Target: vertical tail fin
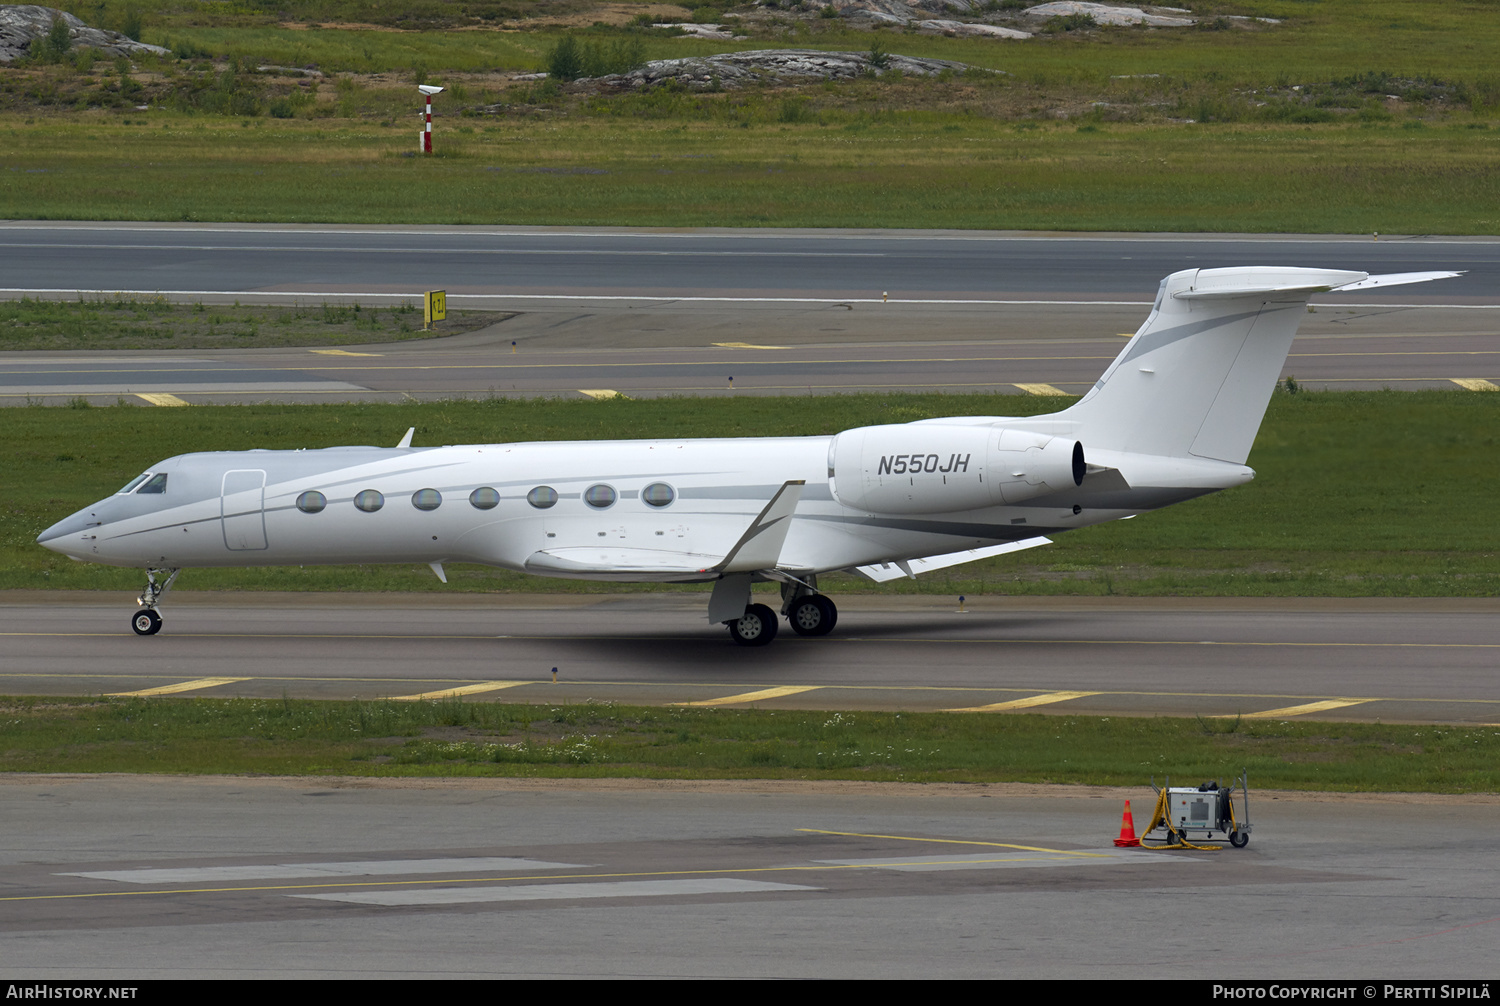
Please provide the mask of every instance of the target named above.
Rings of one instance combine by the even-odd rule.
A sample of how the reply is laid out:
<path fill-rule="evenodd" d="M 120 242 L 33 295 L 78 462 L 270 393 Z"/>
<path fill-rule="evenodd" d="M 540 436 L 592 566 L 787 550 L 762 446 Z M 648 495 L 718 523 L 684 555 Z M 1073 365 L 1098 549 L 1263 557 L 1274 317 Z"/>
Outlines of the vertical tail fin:
<path fill-rule="evenodd" d="M 1299 268 L 1241 267 L 1182 271 L 1163 279 L 1151 315 L 1088 394 L 1060 416 L 1082 423 L 1077 434 L 1087 447 L 1173 457 L 1198 457 L 1244 464 L 1311 294 L 1363 282 L 1369 277 L 1363 272 Z"/>

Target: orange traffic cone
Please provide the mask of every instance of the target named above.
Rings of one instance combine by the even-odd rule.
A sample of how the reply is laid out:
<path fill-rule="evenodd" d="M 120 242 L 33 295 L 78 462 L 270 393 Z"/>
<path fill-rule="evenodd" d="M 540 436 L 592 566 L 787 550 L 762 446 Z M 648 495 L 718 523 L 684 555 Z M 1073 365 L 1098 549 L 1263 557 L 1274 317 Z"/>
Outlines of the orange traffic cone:
<path fill-rule="evenodd" d="M 1113 844 L 1119 847 L 1138 847 L 1142 845 L 1136 835 L 1129 801 L 1127 799 L 1124 809 L 1120 834 Z"/>

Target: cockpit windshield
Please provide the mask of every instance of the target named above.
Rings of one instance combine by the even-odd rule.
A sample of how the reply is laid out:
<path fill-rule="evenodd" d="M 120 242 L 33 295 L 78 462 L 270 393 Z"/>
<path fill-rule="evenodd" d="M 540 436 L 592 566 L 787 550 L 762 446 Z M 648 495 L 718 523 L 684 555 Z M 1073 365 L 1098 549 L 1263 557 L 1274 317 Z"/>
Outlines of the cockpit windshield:
<path fill-rule="evenodd" d="M 119 495 L 130 494 L 139 486 L 151 476 L 152 472 L 146 472 L 133 479 L 120 490 L 116 493 Z"/>
<path fill-rule="evenodd" d="M 136 494 L 165 494 L 168 477 L 167 473 L 159 473 L 154 475 L 136 490 Z"/>

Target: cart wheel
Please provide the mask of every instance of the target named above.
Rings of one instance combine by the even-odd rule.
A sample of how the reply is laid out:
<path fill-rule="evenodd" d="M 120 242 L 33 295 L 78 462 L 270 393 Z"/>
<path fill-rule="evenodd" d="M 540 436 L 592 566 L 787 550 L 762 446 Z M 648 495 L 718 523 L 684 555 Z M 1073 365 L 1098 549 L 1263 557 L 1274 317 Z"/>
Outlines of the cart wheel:
<path fill-rule="evenodd" d="M 1249 834 L 1237 830 L 1230 833 L 1229 838 L 1230 845 L 1236 848 L 1244 848 L 1249 842 Z"/>

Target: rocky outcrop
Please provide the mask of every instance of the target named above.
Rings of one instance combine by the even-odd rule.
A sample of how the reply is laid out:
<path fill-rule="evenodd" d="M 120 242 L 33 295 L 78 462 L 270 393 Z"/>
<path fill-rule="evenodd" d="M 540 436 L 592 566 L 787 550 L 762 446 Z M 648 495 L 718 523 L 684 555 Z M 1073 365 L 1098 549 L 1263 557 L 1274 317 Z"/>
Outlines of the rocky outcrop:
<path fill-rule="evenodd" d="M 968 15 L 996 19 L 986 15 L 984 0 L 828 0 L 842 18 L 872 26 L 882 23 L 916 27 L 923 30 L 939 30 L 949 34 L 1014 38 L 1031 37 L 1029 32 L 1014 28 L 1003 28 L 976 21 L 958 21 L 952 15 Z M 1018 18 L 1027 28 L 1054 17 L 1083 14 L 1092 17 L 1098 25 L 1142 25 L 1164 27 L 1189 26 L 1196 23 L 1195 18 L 1182 16 L 1191 13 L 1180 8 L 1154 7 L 1150 10 L 1077 0 L 1054 0 L 1004 15 L 1001 19 L 1012 23 Z"/>
<path fill-rule="evenodd" d="M 1082 14 L 1091 16 L 1096 24 L 1103 25 L 1125 26 L 1141 24 L 1160 27 L 1182 27 L 1197 24 L 1194 18 L 1148 13 L 1138 8 L 1117 6 L 1074 0 L 1057 0 L 1028 8 L 1024 11 L 1025 15 L 1048 17 Z"/>
<path fill-rule="evenodd" d="M 73 15 L 53 8 L 35 5 L 0 5 L 0 63 L 8 63 L 28 55 L 33 42 L 49 35 L 55 18 L 61 17 L 68 26 L 71 46 L 95 48 L 110 56 L 127 56 L 144 52 L 168 54 L 168 49 L 135 41 L 120 33 L 91 27 Z"/>
<path fill-rule="evenodd" d="M 913 21 L 913 26 L 920 30 L 938 32 L 946 35 L 960 37 L 987 37 L 1013 39 L 1025 39 L 1033 37 L 1032 33 L 1020 30 L 980 23 L 968 23 L 943 19 Z"/>
<path fill-rule="evenodd" d="M 677 22 L 652 24 L 651 28 L 664 29 L 679 29 L 682 33 L 682 37 L 688 37 L 712 40 L 745 40 L 748 36 L 734 34 L 729 25 L 719 24 Z"/>
<path fill-rule="evenodd" d="M 701 57 L 653 61 L 634 71 L 587 80 L 582 83 L 619 89 L 631 89 L 672 82 L 692 88 L 724 87 L 729 88 L 762 82 L 781 83 L 847 79 L 897 72 L 910 76 L 935 76 L 945 71 L 960 73 L 970 68 L 966 64 L 945 60 L 917 58 L 893 54 L 881 54 L 873 60 L 870 52 L 827 52 L 816 50 L 758 50 Z"/>

